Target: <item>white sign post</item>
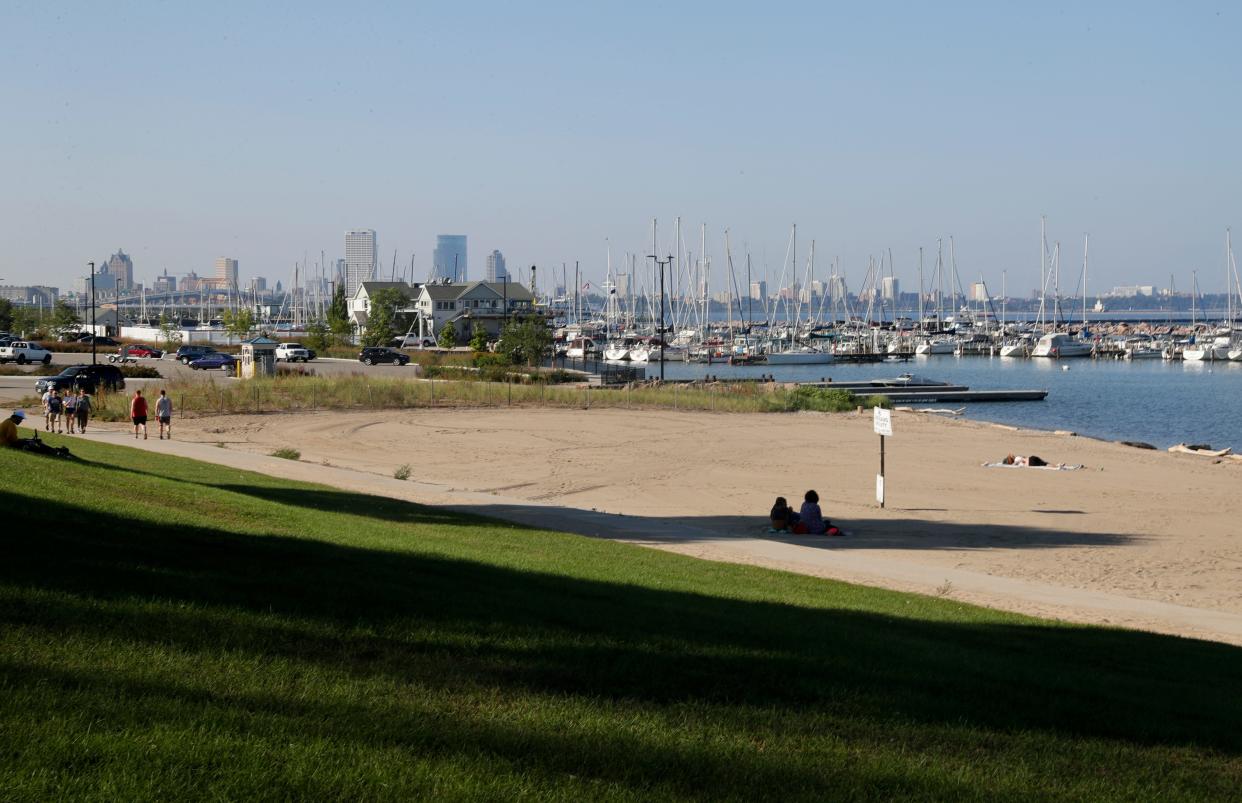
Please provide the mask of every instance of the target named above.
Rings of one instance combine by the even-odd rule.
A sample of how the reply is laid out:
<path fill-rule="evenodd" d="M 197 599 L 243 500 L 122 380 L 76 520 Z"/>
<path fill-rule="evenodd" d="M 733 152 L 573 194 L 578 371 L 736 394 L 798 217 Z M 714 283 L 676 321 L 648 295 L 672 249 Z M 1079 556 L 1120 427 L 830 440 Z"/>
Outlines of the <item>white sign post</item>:
<path fill-rule="evenodd" d="M 876 479 L 876 498 L 880 508 L 884 509 L 885 503 L 885 437 L 893 434 L 892 426 L 891 411 L 877 406 L 873 408 L 874 416 L 873 426 L 875 431 L 880 437 L 880 469 Z"/>

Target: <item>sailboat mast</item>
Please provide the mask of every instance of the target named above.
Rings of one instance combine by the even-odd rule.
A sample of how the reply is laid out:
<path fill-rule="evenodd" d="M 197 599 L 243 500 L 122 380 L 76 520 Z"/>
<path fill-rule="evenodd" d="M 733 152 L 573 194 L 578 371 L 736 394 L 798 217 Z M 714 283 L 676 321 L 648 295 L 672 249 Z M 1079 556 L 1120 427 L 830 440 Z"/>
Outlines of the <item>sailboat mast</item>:
<path fill-rule="evenodd" d="M 1089 235 L 1085 233 L 1084 238 L 1083 269 L 1083 297 L 1082 301 L 1083 321 L 1084 330 L 1087 326 L 1087 298 L 1088 276 L 1088 243 Z"/>

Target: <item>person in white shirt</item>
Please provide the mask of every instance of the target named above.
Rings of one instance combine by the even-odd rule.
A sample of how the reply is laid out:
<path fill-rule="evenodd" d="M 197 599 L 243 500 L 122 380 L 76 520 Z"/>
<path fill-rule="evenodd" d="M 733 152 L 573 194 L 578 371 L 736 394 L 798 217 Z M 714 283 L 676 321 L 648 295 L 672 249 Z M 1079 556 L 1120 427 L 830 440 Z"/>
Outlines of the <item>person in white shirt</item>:
<path fill-rule="evenodd" d="M 155 412 L 159 425 L 159 438 L 164 440 L 165 434 L 165 429 L 167 426 L 167 438 L 171 440 L 171 426 L 172 404 L 171 400 L 166 394 L 165 390 L 161 388 L 160 395 L 155 406 Z"/>

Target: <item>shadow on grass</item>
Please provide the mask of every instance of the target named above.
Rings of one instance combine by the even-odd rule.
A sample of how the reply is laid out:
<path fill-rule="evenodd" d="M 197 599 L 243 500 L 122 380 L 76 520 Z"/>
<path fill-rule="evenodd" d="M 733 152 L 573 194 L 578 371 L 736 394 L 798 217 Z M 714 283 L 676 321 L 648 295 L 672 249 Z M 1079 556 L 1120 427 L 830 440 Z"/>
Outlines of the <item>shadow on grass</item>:
<path fill-rule="evenodd" d="M 7 603 L 0 609 L 5 624 L 42 627 L 52 637 L 86 634 L 216 654 L 225 649 L 312 662 L 362 677 L 385 676 L 440 687 L 469 684 L 602 699 L 706 705 L 733 712 L 765 707 L 795 718 L 816 711 L 876 723 L 920 722 L 1009 732 L 1037 730 L 1064 736 L 1114 738 L 1136 743 L 1201 746 L 1241 753 L 1242 649 L 1135 632 L 1047 625 L 931 621 L 834 607 L 804 607 L 521 570 L 424 553 L 371 550 L 294 537 L 244 535 L 209 526 L 154 529 L 151 524 L 62 502 L 46 502 L 33 510 L 25 497 L 0 491 L 0 509 L 9 510 L 0 580 L 6 586 L 57 591 L 64 594 L 38 606 Z M 850 599 L 824 584 L 823 604 Z M 422 508 L 380 499 L 407 510 L 405 521 L 417 520 Z M 753 574 L 727 566 L 741 584 L 754 583 Z M 143 606 L 142 600 L 192 604 Z M 418 549 L 418 531 L 409 530 L 411 549 Z"/>

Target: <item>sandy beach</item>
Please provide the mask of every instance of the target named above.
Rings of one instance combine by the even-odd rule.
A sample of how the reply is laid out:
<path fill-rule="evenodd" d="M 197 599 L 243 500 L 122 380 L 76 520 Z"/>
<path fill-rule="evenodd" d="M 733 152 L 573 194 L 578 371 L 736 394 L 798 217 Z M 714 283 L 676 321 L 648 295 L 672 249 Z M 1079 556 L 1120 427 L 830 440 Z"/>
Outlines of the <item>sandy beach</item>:
<path fill-rule="evenodd" d="M 887 508 L 880 510 L 874 500 L 879 445 L 869 414 L 718 414 L 657 411 L 506 409 L 498 410 L 436 409 L 211 417 L 178 421 L 177 442 L 146 441 L 142 446 L 283 475 L 470 510 L 581 533 L 625 540 L 713 560 L 735 561 L 943 596 L 1068 621 L 1107 623 L 1242 644 L 1242 548 L 1237 518 L 1242 464 L 1136 448 L 1062 434 L 1045 433 L 914 413 L 894 412 L 894 435 L 887 443 Z M 826 514 L 849 533 L 843 539 L 769 534 L 765 516 L 775 496 L 784 495 L 796 506 L 807 488 L 817 489 Z M 1085 467 L 1074 472 L 982 467 L 1011 452 Z M 267 456 L 284 445 L 301 451 L 296 463 Z M 133 445 L 112 424 L 96 436 Z M 403 463 L 412 466 L 409 482 L 391 476 Z"/>

